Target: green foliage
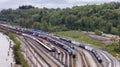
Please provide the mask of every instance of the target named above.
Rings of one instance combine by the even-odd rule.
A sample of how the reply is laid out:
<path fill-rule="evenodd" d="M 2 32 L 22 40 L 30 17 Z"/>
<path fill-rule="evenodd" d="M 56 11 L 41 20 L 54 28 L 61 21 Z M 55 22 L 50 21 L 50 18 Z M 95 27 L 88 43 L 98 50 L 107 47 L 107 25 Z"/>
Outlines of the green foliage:
<path fill-rule="evenodd" d="M 109 45 L 105 45 L 105 44 L 97 40 L 91 39 L 89 36 L 78 31 L 66 31 L 62 32 L 54 32 L 54 34 L 58 34 L 60 36 L 67 38 L 72 39 L 79 42 L 86 43 L 87 45 L 87 43 L 91 45 L 92 46 L 102 49 L 106 50 L 112 54 L 112 55 L 116 57 L 120 60 L 120 45 L 116 44 L 118 43 L 113 43 Z"/>
<path fill-rule="evenodd" d="M 120 53 L 120 47 L 118 46 L 119 47 L 115 47 L 114 50 L 115 52 Z"/>
<path fill-rule="evenodd" d="M 33 24 L 33 28 L 36 29 L 40 29 L 41 26 L 39 22 L 34 22 Z"/>
<path fill-rule="evenodd" d="M 29 6 L 25 5 L 22 5 L 24 6 L 20 6 L 19 9 L 29 9 L 34 8 L 34 7 L 30 5 Z"/>
<path fill-rule="evenodd" d="M 28 5 L 29 6 L 25 5 L 21 6 L 17 9 L 13 10 L 14 9 L 10 9 L 2 10 L 0 13 L 0 20 L 4 21 L 8 21 L 9 23 L 10 24 L 19 25 L 23 27 L 31 28 L 42 29 L 40 30 L 51 31 L 56 31 L 73 30 L 80 30 L 91 31 L 95 31 L 97 29 L 102 31 L 106 33 L 118 34 L 117 29 L 118 25 L 120 25 L 120 3 L 118 2 L 110 2 L 112 3 L 107 3 L 99 5 L 94 5 L 76 6 L 72 7 L 74 8 L 57 9 L 53 9 L 41 8 L 41 9 L 33 7 L 34 6 Z"/>
<path fill-rule="evenodd" d="M 100 35 L 102 35 L 102 31 L 98 30 L 95 30 L 95 34 L 98 35 L 102 36 Z"/>
<path fill-rule="evenodd" d="M 112 25 L 112 23 L 107 23 L 106 25 L 107 33 L 111 33 Z"/>
<path fill-rule="evenodd" d="M 114 27 L 112 27 L 111 32 L 113 34 L 118 34 L 118 29 Z"/>
<path fill-rule="evenodd" d="M 106 46 L 105 49 L 118 59 L 120 60 L 120 47 L 117 43 L 113 43 L 111 44 Z"/>
<path fill-rule="evenodd" d="M 100 48 L 101 48 L 105 45 L 104 44 L 97 40 L 94 40 L 87 35 L 82 33 L 78 31 L 65 31 L 61 32 L 54 32 L 54 34 L 57 34 L 63 37 L 75 40 L 79 42 L 86 43 L 86 44 L 90 44 L 95 47 Z"/>

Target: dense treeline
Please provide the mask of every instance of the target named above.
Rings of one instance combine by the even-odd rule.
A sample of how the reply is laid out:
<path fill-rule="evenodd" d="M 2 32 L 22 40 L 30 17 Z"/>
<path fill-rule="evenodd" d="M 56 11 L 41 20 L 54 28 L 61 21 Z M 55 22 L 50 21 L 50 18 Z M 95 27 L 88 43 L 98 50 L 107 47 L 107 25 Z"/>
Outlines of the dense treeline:
<path fill-rule="evenodd" d="M 112 3 L 107 3 L 99 5 L 94 5 L 76 6 L 71 8 L 59 9 L 52 9 L 44 8 L 40 9 L 29 5 L 30 6 L 23 5 L 25 6 L 20 6 L 19 8 L 15 10 L 11 9 L 3 10 L 0 12 L 0 20 L 2 20 L 10 22 L 10 24 L 14 24 L 19 25 L 23 27 L 32 28 L 41 29 L 45 31 L 57 31 L 74 30 L 81 30 L 92 31 L 99 30 L 108 33 L 117 34 L 118 32 L 117 28 L 120 23 L 120 3 L 118 2 L 110 2 Z"/>

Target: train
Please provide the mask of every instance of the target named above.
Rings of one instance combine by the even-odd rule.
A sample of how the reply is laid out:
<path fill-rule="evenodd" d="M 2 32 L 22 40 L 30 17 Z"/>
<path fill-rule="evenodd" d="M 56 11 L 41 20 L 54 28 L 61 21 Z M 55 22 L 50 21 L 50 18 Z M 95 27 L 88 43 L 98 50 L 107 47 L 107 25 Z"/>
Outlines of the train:
<path fill-rule="evenodd" d="M 60 37 L 60 39 L 73 44 L 79 46 L 79 47 L 91 52 L 95 57 L 98 61 L 100 64 L 102 62 L 102 58 L 95 49 L 90 46 L 89 46 L 85 44 L 74 41 L 69 39 L 63 38 Z"/>
<path fill-rule="evenodd" d="M 71 43 L 71 40 L 69 39 L 64 38 L 60 37 L 61 40 Z"/>
<path fill-rule="evenodd" d="M 56 36 L 52 36 L 54 39 L 59 40 L 59 39 L 70 43 L 73 44 L 78 45 L 76 46 L 80 46 L 79 47 L 91 52 L 95 57 L 98 61 L 99 62 L 101 63 L 102 62 L 102 58 L 101 57 L 95 49 L 94 49 L 90 46 L 86 45 L 82 43 L 77 42 L 66 38 L 60 37 L 58 35 Z"/>
<path fill-rule="evenodd" d="M 63 43 L 58 40 L 59 39 L 53 38 L 54 37 L 50 34 L 46 33 L 42 31 L 33 31 L 33 35 L 39 37 L 48 41 L 56 45 L 65 50 L 71 55 L 72 55 L 74 59 L 76 57 L 76 53 L 75 50 L 70 48 L 70 47 Z M 59 52 L 58 50 L 57 52 Z"/>
<path fill-rule="evenodd" d="M 33 36 L 34 32 L 34 31 L 26 29 L 20 28 L 18 28 L 14 26 L 4 25 L 0 25 L 0 29 L 1 28 L 5 30 L 8 30 L 14 33 L 24 36 L 28 37 L 34 40 L 39 43 L 48 50 L 52 52 L 58 51 L 54 48 L 55 47 L 47 44 L 44 44 L 44 43 L 40 41 L 36 38 Z"/>
<path fill-rule="evenodd" d="M 43 46 L 50 51 L 55 52 L 56 50 L 59 54 L 60 52 L 61 51 L 57 51 L 55 47 L 50 45 L 47 45 L 42 42 L 34 37 L 35 36 L 42 38 L 52 43 L 53 43 L 61 48 L 65 50 L 71 55 L 74 57 L 76 57 L 76 53 L 74 49 L 64 43 L 60 42 L 60 40 L 62 40 L 70 43 L 75 45 L 79 46 L 79 47 L 89 51 L 95 56 L 99 63 L 100 62 L 101 64 L 102 60 L 102 59 L 96 50 L 89 46 L 75 41 L 65 38 L 53 35 L 52 35 L 40 30 L 28 29 L 22 28 L 18 28 L 14 26 L 4 25 L 6 24 L 1 24 L 0 27 L 1 28 L 5 30 L 7 29 L 8 30 L 14 33 L 29 37 L 30 38 L 31 38 L 39 43 Z"/>
<path fill-rule="evenodd" d="M 74 59 L 76 57 L 76 53 L 74 49 L 72 49 L 68 46 L 65 44 L 59 41 L 54 38 L 52 38 L 46 35 L 39 35 L 39 37 L 45 39 L 50 42 L 56 45 L 57 46 L 58 46 L 63 49 L 67 51 L 69 54 L 73 56 Z"/>
<path fill-rule="evenodd" d="M 34 40 L 40 44 L 48 50 L 52 52 L 55 52 L 56 50 L 53 46 L 44 44 L 44 43 L 39 40 L 33 36 L 26 34 L 22 34 L 22 35 L 30 38 Z"/>
<path fill-rule="evenodd" d="M 56 51 L 55 47 L 51 46 L 52 45 L 47 45 L 35 38 L 35 37 L 39 37 L 44 39 L 55 44 L 56 45 L 65 50 L 71 55 L 75 58 L 76 57 L 76 53 L 74 49 L 72 49 L 68 46 L 65 44 L 58 41 L 51 37 L 51 35 L 50 35 L 46 32 L 40 30 L 28 29 L 22 28 L 18 28 L 14 26 L 4 25 L 5 24 L 2 25 L 1 23 L 0 28 L 11 31 L 11 32 L 21 35 L 26 36 L 30 38 L 31 38 L 39 43 L 43 46 L 50 51 L 55 52 Z M 59 55 L 60 52 L 61 51 L 57 51 Z"/>

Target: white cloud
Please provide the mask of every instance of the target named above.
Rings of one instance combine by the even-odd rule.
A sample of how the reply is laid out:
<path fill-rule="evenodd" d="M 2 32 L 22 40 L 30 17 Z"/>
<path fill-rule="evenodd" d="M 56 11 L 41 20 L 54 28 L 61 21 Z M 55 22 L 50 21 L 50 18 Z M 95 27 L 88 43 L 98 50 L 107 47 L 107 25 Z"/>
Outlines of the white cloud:
<path fill-rule="evenodd" d="M 81 3 L 79 2 L 83 3 L 96 2 L 107 2 L 116 1 L 120 1 L 120 0 L 65 0 L 66 2 L 71 3 L 76 3 L 78 2 Z"/>
<path fill-rule="evenodd" d="M 120 0 L 58 0 L 60 1 L 54 0 L 0 0 L 0 9 L 2 9 L 15 8 L 13 9 L 17 8 L 22 5 L 32 5 L 40 8 L 44 7 L 51 8 L 59 8 L 57 7 L 62 8 L 70 7 L 78 5 L 93 4 L 100 4 L 105 2 L 118 1 L 120 2 Z"/>
<path fill-rule="evenodd" d="M 80 3 L 85 2 L 92 2 L 96 1 L 94 2 L 98 1 L 102 1 L 100 0 L 67 0 L 65 1 L 69 3 L 73 3 L 82 2 Z"/>
<path fill-rule="evenodd" d="M 70 6 L 73 7 L 71 5 L 67 4 L 53 4 L 50 3 L 46 4 L 42 4 L 38 5 L 40 4 L 35 4 L 35 6 L 40 8 L 44 7 L 51 8 L 59 8 L 70 7 Z"/>
<path fill-rule="evenodd" d="M 9 0 L 0 0 L 0 3 L 7 2 Z"/>

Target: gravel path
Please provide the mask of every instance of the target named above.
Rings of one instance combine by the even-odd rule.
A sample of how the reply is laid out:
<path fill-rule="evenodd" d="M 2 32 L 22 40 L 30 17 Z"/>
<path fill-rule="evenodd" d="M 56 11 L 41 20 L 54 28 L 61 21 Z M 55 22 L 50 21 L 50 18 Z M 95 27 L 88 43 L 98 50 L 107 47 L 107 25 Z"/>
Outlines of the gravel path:
<path fill-rule="evenodd" d="M 12 53 L 12 49 L 10 48 L 13 44 L 13 42 L 8 38 L 10 37 L 6 37 L 8 36 L 2 34 L 1 32 L 0 35 L 0 67 L 12 67 L 12 66 L 14 63 L 13 54 Z M 11 45 L 10 46 L 10 44 L 11 44 Z"/>

